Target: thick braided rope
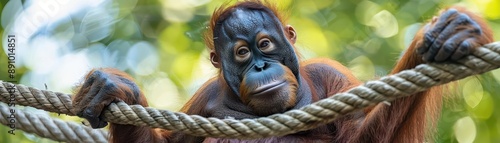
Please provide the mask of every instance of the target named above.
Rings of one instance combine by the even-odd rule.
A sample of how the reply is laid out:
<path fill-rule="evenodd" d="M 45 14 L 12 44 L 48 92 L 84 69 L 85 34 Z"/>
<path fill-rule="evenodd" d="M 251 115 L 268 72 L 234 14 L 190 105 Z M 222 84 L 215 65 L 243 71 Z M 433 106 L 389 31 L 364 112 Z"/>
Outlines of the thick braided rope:
<path fill-rule="evenodd" d="M 344 93 L 337 94 L 297 110 L 293 110 L 280 114 L 275 114 L 270 116 L 253 119 L 244 119 L 240 120 L 230 119 L 205 118 L 200 116 L 162 110 L 136 105 L 128 105 L 122 102 L 112 103 L 104 112 L 105 121 L 122 124 L 129 124 L 141 126 L 147 126 L 181 132 L 193 135 L 226 138 L 253 139 L 274 136 L 280 136 L 317 127 L 318 126 L 334 120 L 340 116 L 359 109 L 382 102 L 391 101 L 397 98 L 408 96 L 425 90 L 433 86 L 439 85 L 463 78 L 472 75 L 483 73 L 500 67 L 500 43 L 496 42 L 477 49 L 473 54 L 460 60 L 456 63 L 438 64 L 433 63 L 420 65 L 415 68 L 410 70 L 406 70 L 396 74 L 384 77 L 378 80 L 366 82 L 365 84 L 354 88 Z M 13 95 L 16 100 L 15 102 L 21 105 L 30 106 L 49 111 L 71 115 L 71 100 L 69 95 L 42 90 L 40 90 L 20 85 L 16 85 L 16 91 Z M 1 102 L 8 102 L 9 95 L 5 88 L 12 84 L 4 82 L 0 88 L 1 98 Z"/>
<path fill-rule="evenodd" d="M 108 132 L 101 129 L 94 129 L 76 123 L 63 121 L 58 119 L 53 119 L 48 116 L 33 114 L 31 114 L 15 108 L 9 108 L 6 104 L 0 103 L 0 123 L 6 126 L 10 126 L 10 124 L 14 124 L 15 128 L 29 133 L 33 133 L 38 135 L 42 137 L 49 138 L 56 141 L 63 142 L 72 142 L 76 143 L 85 142 L 106 143 L 108 136 Z M 10 113 L 13 109 L 14 114 Z M 18 133 L 15 130 L 14 133 Z"/>
<path fill-rule="evenodd" d="M 0 101 L 7 103 L 13 103 L 17 105 L 29 106 L 47 111 L 52 112 L 74 116 L 77 116 L 70 111 L 73 109 L 71 95 L 63 93 L 55 92 L 44 90 L 42 90 L 18 84 L 18 85 L 7 82 L 1 82 L 0 87 Z M 13 91 L 12 88 L 14 88 L 14 92 L 10 93 Z"/>

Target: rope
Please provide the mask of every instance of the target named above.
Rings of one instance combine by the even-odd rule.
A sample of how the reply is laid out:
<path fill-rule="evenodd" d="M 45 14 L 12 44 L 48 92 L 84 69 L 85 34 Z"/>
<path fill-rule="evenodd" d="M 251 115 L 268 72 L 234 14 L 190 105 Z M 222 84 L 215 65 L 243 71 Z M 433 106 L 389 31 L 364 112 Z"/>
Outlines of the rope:
<path fill-rule="evenodd" d="M 71 122 L 67 122 L 62 120 L 57 119 L 53 119 L 48 116 L 39 115 L 35 114 L 30 114 L 26 112 L 14 108 L 10 108 L 5 104 L 0 103 L 0 123 L 6 126 L 10 126 L 11 123 L 14 123 L 15 128 L 29 133 L 33 133 L 38 135 L 42 137 L 49 138 L 56 141 L 63 142 L 73 142 L 77 143 L 82 142 L 86 142 L 107 143 L 107 139 L 108 135 L 107 131 L 96 129 Z M 13 115 L 10 110 L 14 111 Z"/>
<path fill-rule="evenodd" d="M 140 126 L 149 126 L 155 128 L 160 128 L 189 134 L 197 136 L 203 136 L 221 138 L 229 138 L 252 139 L 276 136 L 280 136 L 314 128 L 320 125 L 333 121 L 338 117 L 359 109 L 382 102 L 388 102 L 398 98 L 408 96 L 425 90 L 433 86 L 440 85 L 472 75 L 483 73 L 500 67 L 500 42 L 496 42 L 479 48 L 472 54 L 453 63 L 439 64 L 431 63 L 418 65 L 415 69 L 408 70 L 376 80 L 367 82 L 344 93 L 339 93 L 297 110 L 291 110 L 284 113 L 271 115 L 267 117 L 263 117 L 252 119 L 244 119 L 240 120 L 230 119 L 205 118 L 197 115 L 187 115 L 183 113 L 174 112 L 135 105 L 128 105 L 123 102 L 112 103 L 105 110 L 103 115 L 106 121 L 114 123 L 135 125 Z M 16 91 L 13 95 L 16 100 L 14 102 L 20 105 L 29 106 L 53 112 L 71 115 L 75 115 L 70 112 L 72 108 L 70 95 L 42 90 L 37 89 L 20 85 L 16 85 Z M 0 89 L 1 96 L 0 100 L 7 103 L 10 98 L 6 88 L 14 84 L 2 82 Z"/>

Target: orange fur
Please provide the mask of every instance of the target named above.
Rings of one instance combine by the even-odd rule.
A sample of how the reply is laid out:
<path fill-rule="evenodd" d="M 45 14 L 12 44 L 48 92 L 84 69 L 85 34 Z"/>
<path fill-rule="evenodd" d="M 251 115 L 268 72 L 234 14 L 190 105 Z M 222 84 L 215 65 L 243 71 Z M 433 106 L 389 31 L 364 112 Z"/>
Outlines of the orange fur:
<path fill-rule="evenodd" d="M 275 4 L 274 4 L 268 0 L 242 0 L 231 6 L 228 6 L 228 3 L 226 3 L 221 6 L 214 11 L 210 20 L 209 25 L 203 36 L 203 38 L 208 49 L 212 51 L 216 49 L 214 49 L 213 36 L 213 31 L 220 17 L 229 14 L 230 11 L 239 5 L 244 4 L 248 4 L 248 2 L 255 3 L 266 7 L 270 9 L 277 18 L 281 21 L 283 25 L 282 24 L 283 28 L 285 25 L 283 24 L 287 23 L 287 16 L 283 14 L 285 13 L 280 13 L 278 9 Z"/>

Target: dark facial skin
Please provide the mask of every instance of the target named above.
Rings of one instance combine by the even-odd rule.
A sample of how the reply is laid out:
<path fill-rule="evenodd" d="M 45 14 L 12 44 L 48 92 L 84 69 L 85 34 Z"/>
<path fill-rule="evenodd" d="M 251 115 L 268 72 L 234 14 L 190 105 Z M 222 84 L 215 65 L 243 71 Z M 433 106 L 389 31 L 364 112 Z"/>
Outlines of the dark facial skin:
<path fill-rule="evenodd" d="M 276 17 L 262 11 L 243 9 L 235 9 L 235 11 L 227 18 L 218 24 L 214 31 L 215 51 L 221 60 L 221 65 L 223 77 L 230 88 L 240 99 L 246 105 L 251 108 L 256 115 L 266 115 L 278 112 L 283 112 L 293 107 L 296 103 L 296 94 L 300 79 L 298 61 L 293 47 L 285 33 L 284 29 Z"/>

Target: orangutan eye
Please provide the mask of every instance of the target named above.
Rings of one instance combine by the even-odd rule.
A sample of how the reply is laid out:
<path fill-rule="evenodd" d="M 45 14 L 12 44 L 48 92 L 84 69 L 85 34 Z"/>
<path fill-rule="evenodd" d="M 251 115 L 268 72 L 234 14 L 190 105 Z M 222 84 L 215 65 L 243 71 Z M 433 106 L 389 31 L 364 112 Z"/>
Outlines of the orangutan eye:
<path fill-rule="evenodd" d="M 249 52 L 248 48 L 244 47 L 246 48 L 242 48 L 238 49 L 237 53 L 239 56 L 243 56 L 249 53 Z"/>
<path fill-rule="evenodd" d="M 251 54 L 249 48 L 245 46 L 240 46 L 242 47 L 238 47 L 235 52 L 236 56 L 235 57 L 237 61 L 242 62 L 246 61 L 250 56 Z"/>
<path fill-rule="evenodd" d="M 260 44 L 260 47 L 263 48 L 268 46 L 269 45 L 269 41 L 268 40 L 264 40 L 266 41 L 262 41 Z"/>
<path fill-rule="evenodd" d="M 258 44 L 259 45 L 259 49 L 264 52 L 269 52 L 273 50 L 275 49 L 273 48 L 275 48 L 273 43 L 272 43 L 270 39 L 266 38 L 264 38 L 260 40 Z"/>

